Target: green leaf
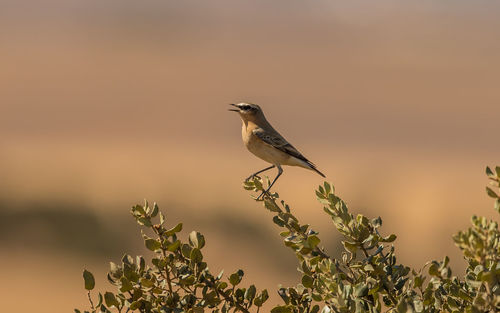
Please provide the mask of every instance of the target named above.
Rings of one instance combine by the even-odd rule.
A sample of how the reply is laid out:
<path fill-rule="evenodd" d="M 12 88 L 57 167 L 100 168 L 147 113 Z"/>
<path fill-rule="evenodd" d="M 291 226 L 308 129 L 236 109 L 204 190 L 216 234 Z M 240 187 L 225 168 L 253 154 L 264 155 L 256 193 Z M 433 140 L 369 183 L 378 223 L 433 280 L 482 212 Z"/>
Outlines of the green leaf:
<path fill-rule="evenodd" d="M 131 208 L 132 215 L 137 216 L 137 217 L 146 215 L 146 213 L 144 209 L 141 205 L 136 205 Z"/>
<path fill-rule="evenodd" d="M 220 280 L 222 278 L 224 271 L 225 270 L 221 270 L 217 276 L 216 275 L 216 280 Z"/>
<path fill-rule="evenodd" d="M 450 260 L 448 256 L 445 256 L 441 265 L 440 268 L 441 269 L 445 268 L 449 263 Z"/>
<path fill-rule="evenodd" d="M 280 233 L 280 236 L 283 237 L 288 237 L 290 235 L 290 231 L 284 231 Z"/>
<path fill-rule="evenodd" d="M 110 272 L 111 276 L 117 279 L 123 275 L 123 271 L 122 270 L 118 265 L 113 262 L 110 262 Z"/>
<path fill-rule="evenodd" d="M 223 290 L 227 288 L 228 286 L 229 285 L 225 282 L 220 282 L 217 286 L 218 289 L 222 289 Z"/>
<path fill-rule="evenodd" d="M 352 254 L 355 254 L 357 250 L 357 246 L 358 247 L 356 243 L 352 243 L 347 241 L 342 241 L 342 243 L 347 251 L 348 251 Z"/>
<path fill-rule="evenodd" d="M 385 242 L 389 243 L 395 241 L 397 238 L 398 237 L 394 234 L 392 234 L 388 236 L 383 238 L 379 241 L 384 242 Z"/>
<path fill-rule="evenodd" d="M 430 275 L 435 276 L 439 276 L 439 274 L 438 265 L 436 263 L 432 263 L 431 266 L 430 266 L 428 271 Z"/>
<path fill-rule="evenodd" d="M 319 193 L 321 194 L 325 194 L 325 192 L 323 186 L 319 185 L 318 190 Z"/>
<path fill-rule="evenodd" d="M 143 225 L 147 227 L 151 227 L 152 225 L 151 219 L 148 217 L 140 217 L 137 219 L 137 223 L 141 225 Z"/>
<path fill-rule="evenodd" d="M 371 222 L 373 226 L 373 227 L 378 228 L 382 226 L 382 221 L 381 217 L 380 217 L 373 219 Z"/>
<path fill-rule="evenodd" d="M 251 285 L 245 292 L 244 296 L 247 301 L 252 302 L 256 294 L 256 287 L 253 285 Z"/>
<path fill-rule="evenodd" d="M 354 291 L 354 295 L 359 298 L 366 296 L 368 294 L 368 290 L 369 290 L 368 286 L 364 284 L 360 284 L 360 285 L 355 286 Z"/>
<path fill-rule="evenodd" d="M 285 224 L 285 222 L 277 216 L 274 216 L 273 218 L 273 222 L 277 225 L 281 227 L 283 227 Z"/>
<path fill-rule="evenodd" d="M 416 312 L 423 312 L 424 308 L 423 302 L 422 301 L 418 299 L 414 299 L 414 302 L 413 302 L 415 309 Z"/>
<path fill-rule="evenodd" d="M 322 295 L 316 292 L 313 292 L 311 296 L 313 300 L 318 302 L 323 301 L 323 299 Z"/>
<path fill-rule="evenodd" d="M 136 261 L 137 263 L 135 264 L 139 265 L 139 271 L 143 271 L 145 268 L 146 264 L 145 259 L 141 256 L 136 256 Z"/>
<path fill-rule="evenodd" d="M 321 240 L 316 236 L 314 235 L 307 237 L 307 241 L 311 249 L 315 249 L 317 247 Z"/>
<path fill-rule="evenodd" d="M 106 292 L 104 296 L 104 298 L 105 302 L 108 307 L 114 306 L 117 308 L 119 308 L 119 302 L 116 298 L 114 294 L 110 292 Z"/>
<path fill-rule="evenodd" d="M 461 289 L 459 291 L 459 298 L 460 298 L 465 301 L 472 301 L 472 297 L 467 294 L 466 292 Z"/>
<path fill-rule="evenodd" d="M 102 305 L 103 301 L 103 297 L 101 293 L 98 293 L 98 301 L 96 306 L 99 307 Z"/>
<path fill-rule="evenodd" d="M 495 282 L 495 274 L 492 272 L 490 272 L 486 271 L 481 274 L 480 277 L 477 277 L 481 280 L 480 281 L 486 282 L 492 284 Z"/>
<path fill-rule="evenodd" d="M 166 265 L 166 260 L 162 258 L 153 258 L 151 262 L 152 262 L 153 266 L 154 265 L 159 269 L 164 269 Z M 186 256 L 189 257 L 189 256 L 190 255 Z"/>
<path fill-rule="evenodd" d="M 301 280 L 304 287 L 308 288 L 312 288 L 313 286 L 314 280 L 311 276 L 307 275 L 303 275 Z"/>
<path fill-rule="evenodd" d="M 489 176 L 494 176 L 494 174 L 490 167 L 487 166 L 486 169 L 486 175 Z"/>
<path fill-rule="evenodd" d="M 180 280 L 180 284 L 183 285 L 191 285 L 196 281 L 196 277 L 193 275 L 189 275 L 189 276 L 181 278 Z"/>
<path fill-rule="evenodd" d="M 266 209 L 267 209 L 272 212 L 281 212 L 281 209 L 274 203 L 275 202 L 268 199 L 265 199 L 264 206 L 265 204 Z"/>
<path fill-rule="evenodd" d="M 326 195 L 330 194 L 330 193 L 332 190 L 332 186 L 328 183 L 325 181 L 324 184 L 325 189 L 325 193 Z"/>
<path fill-rule="evenodd" d="M 406 313 L 411 312 L 408 308 L 408 306 L 406 302 L 404 301 L 402 301 L 397 304 L 396 311 L 399 313 Z"/>
<path fill-rule="evenodd" d="M 122 257 L 121 261 L 122 259 L 123 264 L 125 264 L 132 265 L 133 263 L 133 259 L 130 255 L 126 254 Z"/>
<path fill-rule="evenodd" d="M 121 286 L 119 290 L 122 292 L 126 292 L 129 291 L 133 289 L 133 286 L 131 282 L 125 277 L 122 277 L 120 278 Z"/>
<path fill-rule="evenodd" d="M 324 200 L 325 198 L 325 197 L 320 191 L 316 190 L 315 192 L 318 199 L 319 200 Z"/>
<path fill-rule="evenodd" d="M 400 279 L 394 286 L 394 288 L 399 291 L 400 290 L 402 289 L 406 282 L 409 278 L 407 277 L 408 278 Z"/>
<path fill-rule="evenodd" d="M 253 181 L 255 188 L 257 191 L 262 190 L 263 190 L 263 188 L 262 181 L 256 177 L 254 177 Z"/>
<path fill-rule="evenodd" d="M 278 294 L 283 300 L 286 304 L 289 304 L 290 302 L 290 298 L 287 293 L 287 289 L 285 288 L 279 288 L 278 293 Z"/>
<path fill-rule="evenodd" d="M 274 307 L 271 311 L 271 313 L 293 313 L 292 306 L 288 305 L 284 306 L 280 306 Z"/>
<path fill-rule="evenodd" d="M 178 224 L 174 227 L 166 231 L 165 235 L 168 236 L 170 236 L 181 231 L 183 227 L 183 225 L 184 224 L 180 223 Z"/>
<path fill-rule="evenodd" d="M 486 191 L 488 195 L 489 196 L 496 199 L 496 198 L 500 198 L 499 197 L 491 188 L 487 187 L 486 186 Z"/>
<path fill-rule="evenodd" d="M 192 262 L 196 263 L 200 263 L 203 259 L 203 256 L 199 248 L 193 248 L 190 254 L 190 258 Z"/>
<path fill-rule="evenodd" d="M 102 304 L 101 306 L 100 304 L 100 309 L 99 307 L 101 313 L 110 313 L 112 312 L 108 309 Z"/>
<path fill-rule="evenodd" d="M 423 283 L 425 279 L 425 277 L 419 276 L 415 276 L 414 279 L 414 288 L 418 288 L 422 287 Z"/>
<path fill-rule="evenodd" d="M 152 287 L 154 285 L 154 281 L 151 280 L 143 277 L 140 281 L 141 285 L 147 288 Z"/>
<path fill-rule="evenodd" d="M 92 273 L 86 270 L 83 271 L 84 285 L 85 289 L 91 291 L 89 290 L 93 290 L 95 286 L 95 281 L 94 277 Z"/>
<path fill-rule="evenodd" d="M 183 244 L 181 248 L 182 255 L 187 258 L 189 258 L 191 253 L 192 248 L 187 244 Z"/>
<path fill-rule="evenodd" d="M 129 281 L 134 282 L 138 282 L 139 278 L 139 274 L 136 272 L 135 268 L 127 265 L 125 265 L 124 268 L 124 277 L 126 277 Z"/>
<path fill-rule="evenodd" d="M 268 299 L 269 298 L 267 290 L 268 289 L 264 289 L 259 296 L 258 296 L 254 299 L 254 303 L 257 307 L 261 307 Z"/>
<path fill-rule="evenodd" d="M 194 231 L 189 234 L 189 241 L 190 245 L 199 249 L 203 248 L 205 244 L 205 240 L 203 235 L 200 233 L 196 231 Z"/>
<path fill-rule="evenodd" d="M 133 301 L 130 305 L 130 309 L 133 310 L 139 309 L 141 305 L 141 301 L 140 300 L 138 301 Z"/>
<path fill-rule="evenodd" d="M 240 281 L 240 279 L 238 275 L 236 274 L 231 274 L 229 278 L 229 282 L 234 286 L 238 284 Z"/>
<path fill-rule="evenodd" d="M 179 240 L 176 240 L 176 241 L 168 246 L 167 250 L 171 252 L 174 252 L 175 251 L 180 247 L 181 243 Z"/>
<path fill-rule="evenodd" d="M 254 185 L 253 181 L 245 181 L 243 184 L 244 189 L 249 190 L 254 190 L 255 188 L 255 183 Z"/>
<path fill-rule="evenodd" d="M 150 238 L 149 238 L 145 240 L 145 245 L 149 250 L 154 251 L 160 249 L 161 245 L 161 243 L 154 239 Z"/>
<path fill-rule="evenodd" d="M 230 275 L 229 279 L 230 283 L 234 286 L 238 285 L 241 281 L 242 278 L 244 274 L 242 270 L 238 270 L 238 271 Z"/>
<path fill-rule="evenodd" d="M 365 238 L 362 242 L 364 244 L 371 242 L 375 237 L 373 234 L 370 234 L 369 236 Z"/>
<path fill-rule="evenodd" d="M 155 215 L 157 215 L 159 211 L 159 207 L 158 207 L 157 203 L 154 203 L 153 209 L 151 213 L 151 217 L 153 217 L 153 218 L 157 216 Z"/>

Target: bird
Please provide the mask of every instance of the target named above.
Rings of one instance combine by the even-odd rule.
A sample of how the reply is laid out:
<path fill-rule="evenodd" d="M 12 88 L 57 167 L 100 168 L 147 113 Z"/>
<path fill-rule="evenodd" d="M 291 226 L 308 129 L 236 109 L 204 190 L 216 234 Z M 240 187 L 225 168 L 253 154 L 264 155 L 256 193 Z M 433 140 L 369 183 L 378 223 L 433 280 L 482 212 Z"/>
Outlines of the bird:
<path fill-rule="evenodd" d="M 249 176 L 245 181 L 249 180 L 261 173 L 277 167 L 278 171 L 277 175 L 269 185 L 256 199 L 259 200 L 264 194 L 268 193 L 271 188 L 283 172 L 282 165 L 297 166 L 314 171 L 323 177 L 327 177 L 323 173 L 318 170 L 316 166 L 304 156 L 271 126 L 265 117 L 260 105 L 242 102 L 237 104 L 231 103 L 232 108 L 228 111 L 233 111 L 238 113 L 242 121 L 242 139 L 247 149 L 256 156 L 272 165 L 256 172 Z"/>

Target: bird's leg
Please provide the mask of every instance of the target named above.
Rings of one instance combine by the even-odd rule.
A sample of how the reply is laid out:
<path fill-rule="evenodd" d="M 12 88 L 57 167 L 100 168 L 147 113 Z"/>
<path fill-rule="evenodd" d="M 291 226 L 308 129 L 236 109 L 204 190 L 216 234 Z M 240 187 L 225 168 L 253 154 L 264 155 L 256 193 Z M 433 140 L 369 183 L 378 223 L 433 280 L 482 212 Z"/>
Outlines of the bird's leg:
<path fill-rule="evenodd" d="M 265 168 L 251 175 L 247 178 L 246 177 L 245 181 L 249 181 L 250 179 L 254 177 L 258 177 L 257 174 L 258 174 L 273 168 L 276 166 L 274 165 L 271 166 L 266 168 Z"/>
<path fill-rule="evenodd" d="M 283 172 L 283 170 L 280 165 L 277 165 L 278 169 L 278 173 L 277 175 L 272 182 L 268 187 L 268 188 L 261 193 L 256 199 L 257 200 L 259 200 L 264 194 L 268 193 L 271 188 L 277 180 L 281 175 Z"/>

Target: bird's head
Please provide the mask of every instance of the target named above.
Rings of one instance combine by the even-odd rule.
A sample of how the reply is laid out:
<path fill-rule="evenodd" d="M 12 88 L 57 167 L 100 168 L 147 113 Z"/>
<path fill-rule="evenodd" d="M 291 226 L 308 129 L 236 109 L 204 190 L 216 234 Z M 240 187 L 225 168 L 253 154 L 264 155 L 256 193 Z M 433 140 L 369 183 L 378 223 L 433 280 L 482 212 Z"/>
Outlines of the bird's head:
<path fill-rule="evenodd" d="M 238 112 L 242 119 L 245 120 L 253 120 L 260 117 L 263 113 L 261 109 L 258 105 L 250 103 L 246 103 L 242 102 L 244 103 L 233 104 L 229 104 L 235 108 L 228 109 L 231 111 Z"/>

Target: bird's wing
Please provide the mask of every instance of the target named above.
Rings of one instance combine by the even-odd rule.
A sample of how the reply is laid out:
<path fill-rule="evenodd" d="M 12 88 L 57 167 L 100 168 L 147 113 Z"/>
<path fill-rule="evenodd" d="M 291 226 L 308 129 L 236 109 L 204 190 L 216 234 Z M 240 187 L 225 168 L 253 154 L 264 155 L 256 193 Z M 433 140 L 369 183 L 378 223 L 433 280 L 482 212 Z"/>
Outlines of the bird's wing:
<path fill-rule="evenodd" d="M 305 158 L 298 150 L 289 143 L 280 135 L 276 133 L 267 131 L 261 128 L 257 128 L 253 130 L 253 134 L 266 143 L 281 151 L 286 153 L 298 159 L 305 161 L 307 164 L 311 162 Z"/>
<path fill-rule="evenodd" d="M 323 177 L 325 177 L 325 175 L 317 169 L 316 165 L 303 156 L 298 150 L 289 143 L 280 135 L 276 132 L 272 132 L 266 131 L 261 128 L 257 128 L 252 131 L 254 135 L 266 143 L 283 152 L 287 154 L 305 162 L 308 166 L 310 168 L 316 172 Z"/>

